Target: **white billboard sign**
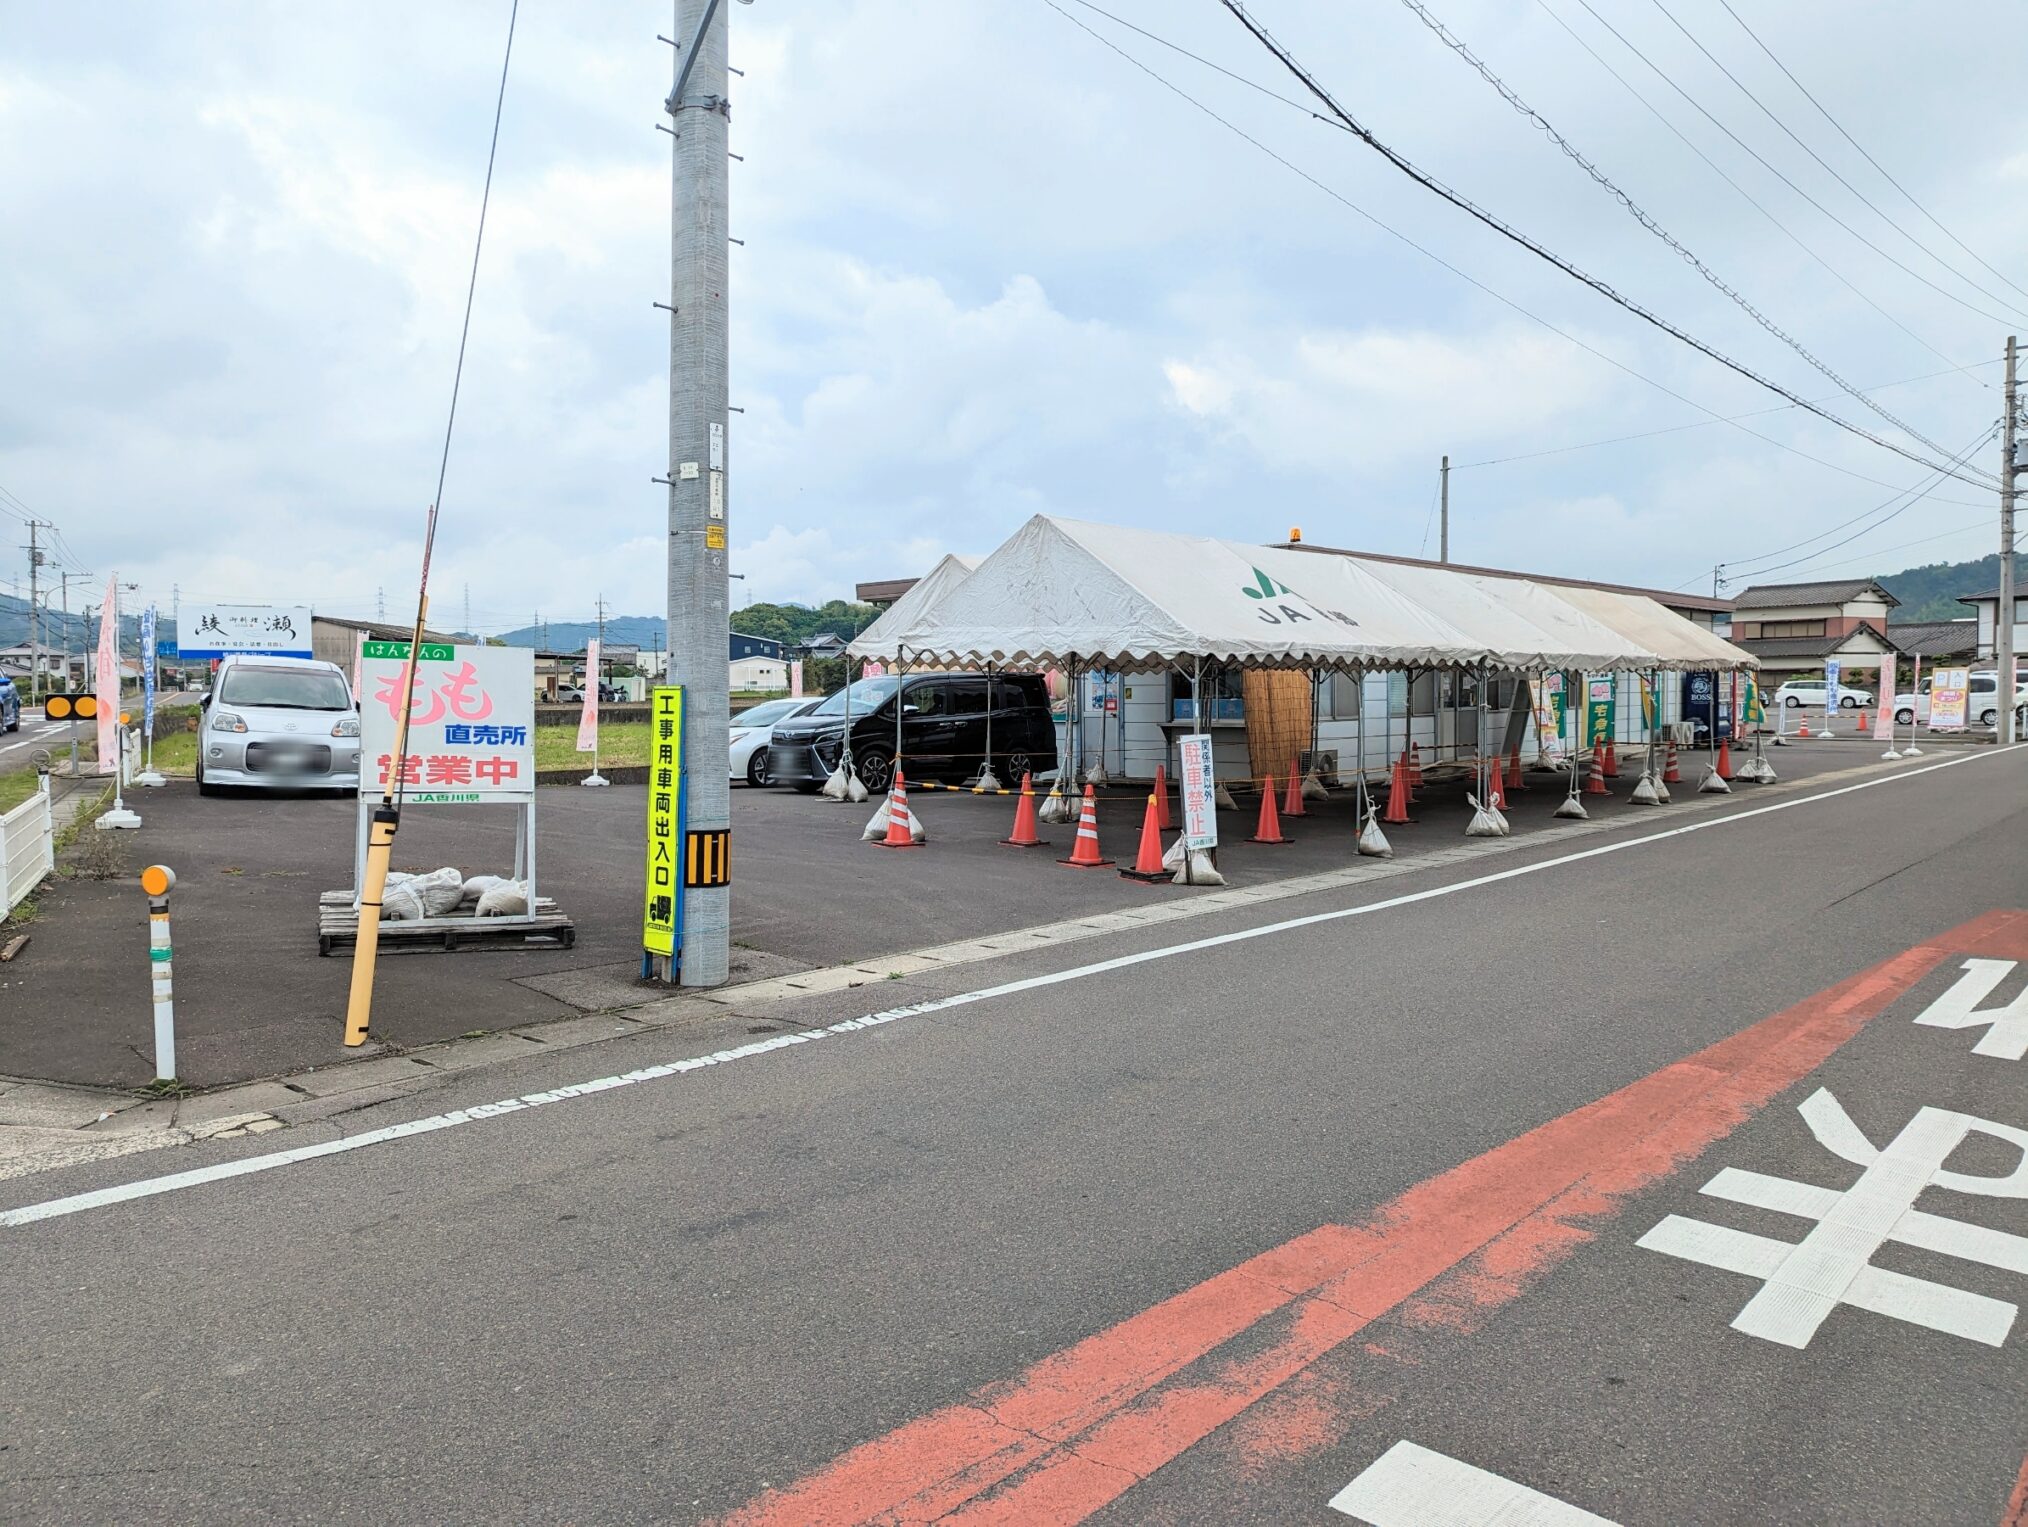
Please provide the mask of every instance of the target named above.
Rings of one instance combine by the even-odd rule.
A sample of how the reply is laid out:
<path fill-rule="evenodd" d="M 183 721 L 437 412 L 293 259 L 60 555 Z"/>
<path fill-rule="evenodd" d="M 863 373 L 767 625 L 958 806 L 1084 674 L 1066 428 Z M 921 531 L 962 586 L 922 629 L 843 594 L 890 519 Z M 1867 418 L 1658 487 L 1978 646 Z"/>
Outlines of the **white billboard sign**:
<path fill-rule="evenodd" d="M 534 713 L 534 655 L 531 649 L 426 642 L 416 665 L 402 791 L 405 801 L 427 803 L 472 803 L 525 800 L 535 788 Z M 361 796 L 377 795 L 391 776 L 408 642 L 366 642 L 362 655 L 361 722 Z"/>
<path fill-rule="evenodd" d="M 306 607 L 243 605 L 185 604 L 178 616 L 178 661 L 205 661 L 239 653 L 308 658 L 312 656 L 311 611 Z"/>

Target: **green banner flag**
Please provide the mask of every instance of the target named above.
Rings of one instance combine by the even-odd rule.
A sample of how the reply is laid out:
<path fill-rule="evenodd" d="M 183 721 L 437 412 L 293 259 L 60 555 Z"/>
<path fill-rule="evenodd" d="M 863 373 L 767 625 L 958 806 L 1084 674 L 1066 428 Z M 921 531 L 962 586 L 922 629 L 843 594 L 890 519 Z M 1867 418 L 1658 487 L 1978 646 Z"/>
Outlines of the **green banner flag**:
<path fill-rule="evenodd" d="M 1615 740 L 1617 681 L 1611 675 L 1586 677 L 1583 745 L 1587 750 L 1599 743 Z"/>

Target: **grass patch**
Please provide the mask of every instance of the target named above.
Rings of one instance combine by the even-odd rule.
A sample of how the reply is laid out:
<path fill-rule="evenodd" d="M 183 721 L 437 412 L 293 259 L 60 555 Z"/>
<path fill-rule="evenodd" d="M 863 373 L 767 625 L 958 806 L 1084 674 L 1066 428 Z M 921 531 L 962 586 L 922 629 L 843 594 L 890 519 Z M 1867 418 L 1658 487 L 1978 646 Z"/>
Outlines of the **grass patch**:
<path fill-rule="evenodd" d="M 0 774 L 0 814 L 7 812 L 31 797 L 38 788 L 38 772 L 31 767 Z"/>
<path fill-rule="evenodd" d="M 159 732 L 154 742 L 153 759 L 156 770 L 166 776 L 187 778 L 194 777 L 199 735 L 185 730 L 166 734 Z"/>
<path fill-rule="evenodd" d="M 643 722 L 602 724 L 599 731 L 600 747 L 598 756 L 601 766 L 634 766 L 647 764 L 650 758 L 651 723 Z M 592 754 L 576 752 L 577 727 L 573 724 L 535 727 L 534 738 L 536 770 L 591 769 Z"/>

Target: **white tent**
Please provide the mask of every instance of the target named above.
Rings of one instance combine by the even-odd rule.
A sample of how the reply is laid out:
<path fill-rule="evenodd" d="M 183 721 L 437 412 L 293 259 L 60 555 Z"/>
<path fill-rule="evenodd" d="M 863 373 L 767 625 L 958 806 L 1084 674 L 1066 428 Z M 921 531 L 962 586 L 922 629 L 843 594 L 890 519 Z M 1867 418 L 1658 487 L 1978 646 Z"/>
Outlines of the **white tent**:
<path fill-rule="evenodd" d="M 909 588 L 850 644 L 849 651 L 854 655 L 866 656 L 884 653 L 888 632 L 905 630 L 932 611 L 946 595 L 963 583 L 982 562 L 981 557 L 948 553 L 928 573 Z"/>
<path fill-rule="evenodd" d="M 853 655 L 956 668 L 1071 666 L 1147 672 L 1189 658 L 1242 667 L 1378 669 L 1491 666 L 1501 669 L 1619 671 L 1665 668 L 1753 668 L 1756 660 L 1641 595 L 1569 598 L 1602 593 L 1512 578 L 1083 522 L 1038 514 L 972 572 L 905 613 L 899 603 L 850 645 Z"/>

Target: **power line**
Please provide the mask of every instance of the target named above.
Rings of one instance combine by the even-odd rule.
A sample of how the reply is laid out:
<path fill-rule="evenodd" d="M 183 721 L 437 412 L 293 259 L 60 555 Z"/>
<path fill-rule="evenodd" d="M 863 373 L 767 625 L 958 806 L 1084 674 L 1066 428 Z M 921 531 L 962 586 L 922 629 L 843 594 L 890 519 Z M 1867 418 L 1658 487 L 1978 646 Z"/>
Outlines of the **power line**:
<path fill-rule="evenodd" d="M 1759 214 L 1855 296 L 1921 346 L 1969 376 L 1969 368 L 1959 367 L 1951 358 L 1887 310 L 1784 223 L 1703 150 L 1548 4 L 1548 0 L 1537 0 L 1543 11 L 1585 52 L 1688 149 Z M 1972 377 L 1979 386 L 1991 391 L 1991 384 Z"/>
<path fill-rule="evenodd" d="M 1845 393 L 1912 438 L 1941 454 L 1946 449 L 1864 394 L 1778 324 L 1736 288 L 1722 278 L 1639 204 L 1532 106 L 1527 103 L 1460 38 L 1451 32 L 1420 0 L 1400 0 L 1403 5 L 1520 114 L 1527 118 L 1598 186 L 1614 198 L 1644 229 L 1663 242 L 1701 277 Z"/>
<path fill-rule="evenodd" d="M 1710 111 L 1623 34 L 1587 0 L 1577 0 L 1581 7 L 1695 110 L 1771 174 L 1834 224 L 1891 264 L 1936 293 L 1983 318 L 2005 327 L 2015 322 L 1971 303 L 1926 277 L 1883 248 L 1832 211 L 1750 145 Z"/>
<path fill-rule="evenodd" d="M 1859 154 L 1934 226 L 1991 273 L 2024 297 L 2028 297 L 2028 292 L 1987 261 L 1940 221 L 1919 201 L 1862 145 L 1858 142 L 1744 20 L 1727 0 L 1718 0 L 1724 9 L 1808 101 Z"/>
<path fill-rule="evenodd" d="M 1916 489 L 1908 489 L 1846 521 L 1823 532 L 1773 552 L 1724 564 L 1728 570 L 1736 570 L 1744 563 L 1758 563 L 1808 544 L 1888 508 L 1899 498 L 1907 497 L 1907 501 L 1872 523 L 1864 526 L 1838 541 L 1790 561 L 1750 569 L 1747 576 L 1760 577 L 1818 559 L 1890 522 L 1927 496 L 1945 474 L 1938 472 L 1925 484 Z M 1987 428 L 1957 456 L 1961 459 L 1968 456 L 1991 440 L 1998 430 L 1997 424 Z"/>
<path fill-rule="evenodd" d="M 1167 90 L 1299 178 L 1383 232 L 1498 303 L 1635 380 L 1765 444 L 1869 485 L 1894 486 L 1772 437 L 1730 418 L 1644 373 L 1573 334 L 1497 290 L 1383 220 L 1298 165 L 1067 11 L 1055 0 L 1041 0 L 1047 7 Z M 1165 46 L 1195 59 L 1195 55 L 1156 37 Z M 1313 120 L 1325 121 L 1318 113 L 1308 111 Z M 1912 457 L 1933 470 L 1932 463 Z M 1075 4 L 1086 4 L 1088 0 L 1069 0 Z"/>
<path fill-rule="evenodd" d="M 1652 5 L 1705 57 L 1790 139 L 1864 205 L 1911 244 L 1974 290 L 2005 307 L 2013 307 L 2009 300 L 1982 286 L 1912 235 L 1848 180 L 1802 139 L 1692 33 L 1661 0 L 1649 0 Z"/>
<path fill-rule="evenodd" d="M 1877 549 L 1863 556 L 1844 559 L 1838 562 L 1809 568 L 1810 572 L 1825 572 L 1872 561 L 1887 553 L 1927 544 L 1954 536 L 1989 528 L 1989 518 L 1983 518 L 1943 532 Z"/>
<path fill-rule="evenodd" d="M 1937 463 L 1808 401 L 1629 298 L 1603 280 L 1588 273 L 1440 181 L 1384 143 L 1340 105 L 1236 0 L 1221 0 L 1225 6 L 1257 40 L 1338 117 L 1345 127 L 1403 174 L 1508 239 L 1645 322 L 1739 374 L 1833 424 L 1931 470 L 1939 470 Z M 1952 471 L 1962 480 L 1984 488 L 1987 484 Z"/>

